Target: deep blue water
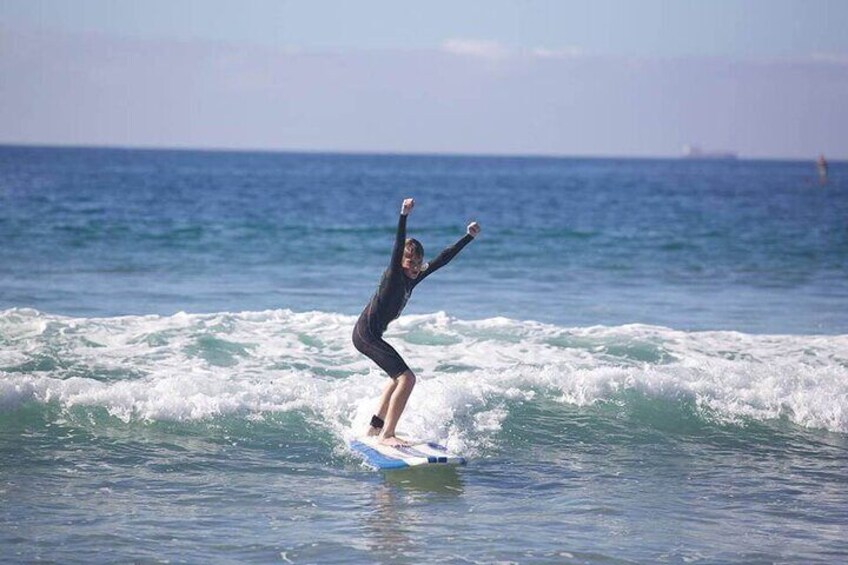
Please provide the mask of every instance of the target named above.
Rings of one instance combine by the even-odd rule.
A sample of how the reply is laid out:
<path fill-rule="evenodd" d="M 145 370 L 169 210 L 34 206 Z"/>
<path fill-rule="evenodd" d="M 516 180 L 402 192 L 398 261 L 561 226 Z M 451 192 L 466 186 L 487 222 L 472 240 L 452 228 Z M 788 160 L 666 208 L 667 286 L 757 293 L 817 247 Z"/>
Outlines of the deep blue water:
<path fill-rule="evenodd" d="M 445 311 L 467 319 L 502 316 L 572 325 L 648 323 L 683 329 L 727 329 L 765 333 L 846 333 L 848 317 L 840 314 L 848 296 L 848 167 L 832 163 L 830 185 L 818 186 L 811 162 L 784 162 L 384 156 L 79 149 L 36 149 L 0 148 L 0 235 L 5 243 L 0 252 L 0 308 L 29 306 L 44 311 L 85 316 L 154 313 L 236 311 L 281 308 L 357 313 L 368 298 L 385 263 L 401 198 L 413 195 L 418 203 L 409 226 L 431 256 L 463 234 L 468 221 L 476 218 L 484 228 L 480 240 L 411 303 L 409 312 Z"/>
<path fill-rule="evenodd" d="M 848 165 L 832 162 L 828 184 L 819 184 L 813 162 L 777 162 L 358 155 L 0 147 L 0 561 L 118 562 L 428 562 L 673 563 L 840 562 L 848 555 L 848 191 Z M 471 219 L 484 230 L 450 265 L 417 288 L 405 312 L 386 334 L 420 378 L 399 428 L 411 436 L 434 439 L 468 455 L 471 464 L 458 470 L 379 474 L 363 467 L 345 445 L 366 423 L 385 377 L 350 345 L 350 332 L 388 260 L 401 199 L 417 198 L 408 226 L 430 257 L 463 235 Z"/>

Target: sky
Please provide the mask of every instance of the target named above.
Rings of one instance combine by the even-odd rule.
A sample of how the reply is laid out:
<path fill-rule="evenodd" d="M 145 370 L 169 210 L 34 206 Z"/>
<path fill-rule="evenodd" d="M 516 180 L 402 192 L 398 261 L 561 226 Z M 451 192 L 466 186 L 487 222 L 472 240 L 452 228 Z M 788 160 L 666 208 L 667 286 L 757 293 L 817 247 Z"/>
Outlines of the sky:
<path fill-rule="evenodd" d="M 822 0 L 584 1 L 373 1 L 169 0 L 0 0 L 0 143 L 373 152 L 570 155 L 583 156 L 676 156 L 686 143 L 751 158 L 848 158 L 848 2 Z"/>

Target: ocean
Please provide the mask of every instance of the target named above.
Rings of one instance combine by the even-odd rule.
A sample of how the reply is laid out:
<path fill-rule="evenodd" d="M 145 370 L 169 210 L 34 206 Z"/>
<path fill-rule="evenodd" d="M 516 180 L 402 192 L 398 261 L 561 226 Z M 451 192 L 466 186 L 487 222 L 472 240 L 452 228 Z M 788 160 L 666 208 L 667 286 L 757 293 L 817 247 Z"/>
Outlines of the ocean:
<path fill-rule="evenodd" d="M 832 163 L 824 185 L 810 162 L 339 154 L 27 147 L 0 146 L 0 562 L 521 563 L 837 563 L 848 558 L 848 163 Z M 421 284 L 386 335 L 419 377 L 399 429 L 403 435 L 438 441 L 470 458 L 467 467 L 377 473 L 363 465 L 346 444 L 366 426 L 386 377 L 351 345 L 351 330 L 388 261 L 402 198 L 417 199 L 408 227 L 430 258 L 462 236 L 469 221 L 479 221 L 483 232 L 446 267 Z"/>

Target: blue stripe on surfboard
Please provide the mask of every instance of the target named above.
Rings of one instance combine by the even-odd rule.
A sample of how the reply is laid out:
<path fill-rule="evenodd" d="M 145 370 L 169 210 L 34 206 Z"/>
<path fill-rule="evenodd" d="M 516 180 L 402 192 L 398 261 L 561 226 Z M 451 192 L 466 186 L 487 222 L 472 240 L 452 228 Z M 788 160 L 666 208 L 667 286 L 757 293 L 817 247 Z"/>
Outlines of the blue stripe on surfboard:
<path fill-rule="evenodd" d="M 410 467 L 407 463 L 402 460 L 386 456 L 369 446 L 359 441 L 355 440 L 350 444 L 353 449 L 362 454 L 368 464 L 379 469 L 396 469 Z"/>

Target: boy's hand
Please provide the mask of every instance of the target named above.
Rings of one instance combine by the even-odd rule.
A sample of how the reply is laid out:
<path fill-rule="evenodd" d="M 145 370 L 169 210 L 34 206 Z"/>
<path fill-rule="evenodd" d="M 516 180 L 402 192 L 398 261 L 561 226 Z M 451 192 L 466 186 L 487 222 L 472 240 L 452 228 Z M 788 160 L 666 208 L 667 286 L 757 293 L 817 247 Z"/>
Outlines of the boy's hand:
<path fill-rule="evenodd" d="M 414 207 L 414 198 L 405 198 L 402 204 L 401 215 L 408 215 Z"/>
<path fill-rule="evenodd" d="M 467 234 L 473 236 L 471 237 L 475 237 L 480 233 L 481 229 L 478 223 L 476 222 L 471 222 L 467 227 Z"/>

